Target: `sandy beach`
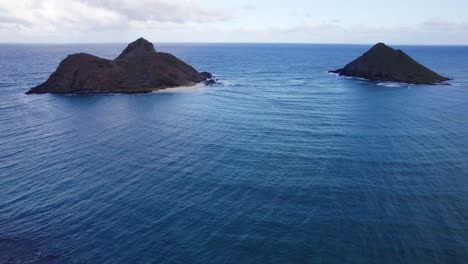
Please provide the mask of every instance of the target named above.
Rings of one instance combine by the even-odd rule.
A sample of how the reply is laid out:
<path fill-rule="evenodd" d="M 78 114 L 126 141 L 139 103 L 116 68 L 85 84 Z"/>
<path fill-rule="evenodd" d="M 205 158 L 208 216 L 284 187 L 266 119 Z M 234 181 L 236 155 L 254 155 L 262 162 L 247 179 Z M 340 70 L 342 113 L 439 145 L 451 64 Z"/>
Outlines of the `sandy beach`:
<path fill-rule="evenodd" d="M 171 93 L 188 92 L 192 92 L 197 91 L 203 88 L 207 87 L 207 85 L 203 83 L 197 83 L 197 84 L 189 86 L 182 86 L 170 88 L 163 89 L 153 92 L 156 93 Z"/>

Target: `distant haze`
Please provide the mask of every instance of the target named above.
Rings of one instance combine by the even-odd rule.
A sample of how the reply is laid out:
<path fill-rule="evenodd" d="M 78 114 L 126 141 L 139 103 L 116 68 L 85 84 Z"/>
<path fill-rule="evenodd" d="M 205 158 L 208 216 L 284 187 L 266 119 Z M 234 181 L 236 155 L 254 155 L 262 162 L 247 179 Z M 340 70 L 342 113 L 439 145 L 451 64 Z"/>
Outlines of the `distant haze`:
<path fill-rule="evenodd" d="M 468 45 L 468 0 L 413 0 L 409 1 L 397 0 L 391 1 L 359 0 L 351 1 L 339 0 L 327 1 L 299 0 L 285 1 L 267 0 L 249 1 L 245 0 L 227 1 L 203 0 L 70 0 L 0 0 L 0 42 L 42 43 L 121 42 L 129 42 L 141 36 L 155 42 L 267 42 L 290 43 L 368 43 L 385 42 L 389 44 L 435 44 Z"/>

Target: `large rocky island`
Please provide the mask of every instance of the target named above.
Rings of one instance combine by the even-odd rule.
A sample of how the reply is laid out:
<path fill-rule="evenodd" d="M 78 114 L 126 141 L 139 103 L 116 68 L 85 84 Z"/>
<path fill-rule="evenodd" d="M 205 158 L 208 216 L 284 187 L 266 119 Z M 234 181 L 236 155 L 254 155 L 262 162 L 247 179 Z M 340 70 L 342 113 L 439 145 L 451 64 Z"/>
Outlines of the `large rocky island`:
<path fill-rule="evenodd" d="M 338 74 L 341 76 L 358 77 L 372 80 L 398 82 L 413 84 L 441 84 L 451 79 L 442 76 L 422 65 L 400 50 L 396 50 L 382 43 L 378 43 L 360 57 L 348 64 L 343 68 L 329 72 Z"/>
<path fill-rule="evenodd" d="M 141 38 L 129 44 L 117 58 L 113 60 L 104 59 L 88 54 L 82 53 L 71 55 L 62 61 L 59 66 L 46 82 L 29 90 L 26 94 L 61 93 L 145 93 L 172 87 L 195 85 L 197 83 L 213 84 L 215 82 L 211 74 L 207 72 L 199 72 L 192 67 L 176 57 L 168 53 L 156 52 L 154 45 L 145 39 Z"/>

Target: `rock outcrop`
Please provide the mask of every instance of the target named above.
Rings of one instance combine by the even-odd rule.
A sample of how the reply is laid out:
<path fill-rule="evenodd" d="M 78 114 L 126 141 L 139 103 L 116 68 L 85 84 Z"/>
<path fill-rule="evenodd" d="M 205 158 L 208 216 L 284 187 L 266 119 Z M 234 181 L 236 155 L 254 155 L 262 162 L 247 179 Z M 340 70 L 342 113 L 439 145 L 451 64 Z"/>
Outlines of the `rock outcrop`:
<path fill-rule="evenodd" d="M 117 58 L 113 60 L 104 59 L 88 54 L 82 53 L 71 55 L 62 61 L 57 69 L 49 78 L 46 82 L 29 90 L 26 94 L 59 93 L 145 93 L 167 88 L 182 86 L 188 86 L 203 82 L 207 84 L 212 84 L 215 82 L 212 75 L 207 72 L 199 72 L 192 67 L 173 55 L 166 53 L 156 51 L 152 43 L 142 38 L 141 38 L 129 44 Z"/>
<path fill-rule="evenodd" d="M 442 76 L 422 65 L 400 50 L 396 50 L 382 43 L 378 43 L 368 51 L 358 58 L 345 66 L 346 67 L 329 72 L 336 73 L 342 76 L 357 77 L 373 80 L 384 81 L 398 82 L 414 84 L 441 84 L 451 79 Z"/>

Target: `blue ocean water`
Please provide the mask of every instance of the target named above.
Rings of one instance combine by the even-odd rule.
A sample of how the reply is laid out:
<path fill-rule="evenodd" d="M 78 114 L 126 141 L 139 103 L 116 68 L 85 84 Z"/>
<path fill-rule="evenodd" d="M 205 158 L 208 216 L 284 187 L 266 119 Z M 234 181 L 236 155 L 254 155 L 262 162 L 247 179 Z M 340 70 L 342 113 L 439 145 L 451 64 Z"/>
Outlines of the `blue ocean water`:
<path fill-rule="evenodd" d="M 234 44 L 156 44 L 158 50 L 173 53 L 202 71 L 214 72 L 222 82 L 218 85 L 193 91 L 146 94 L 58 95 L 23 95 L 29 88 L 45 81 L 61 60 L 70 53 L 86 52 L 109 58 L 115 58 L 126 45 L 121 44 L 78 45 L 4 45 L 0 46 L 0 263 L 468 263 L 468 47 L 400 46 L 408 54 L 438 72 L 454 79 L 449 86 L 404 85 L 338 77 L 326 72 L 342 66 L 368 49 L 366 45 Z"/>

